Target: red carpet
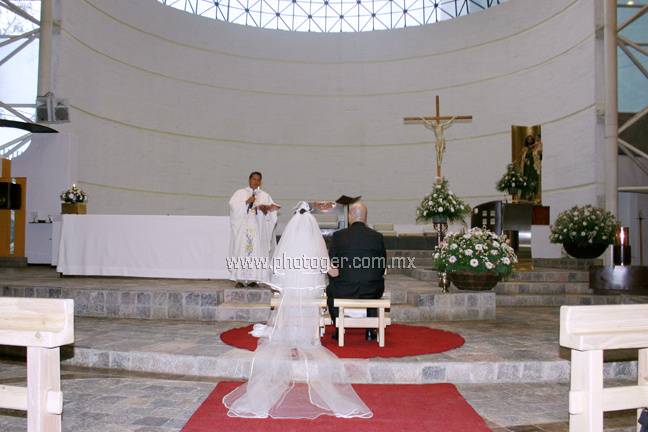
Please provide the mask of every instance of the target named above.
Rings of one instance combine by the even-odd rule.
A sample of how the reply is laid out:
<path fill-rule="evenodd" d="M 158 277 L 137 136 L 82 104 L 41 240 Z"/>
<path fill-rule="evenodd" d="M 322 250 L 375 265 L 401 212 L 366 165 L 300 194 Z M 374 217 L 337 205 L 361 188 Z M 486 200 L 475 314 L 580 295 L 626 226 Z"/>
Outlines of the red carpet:
<path fill-rule="evenodd" d="M 483 420 L 464 399 L 453 384 L 399 385 L 382 385 L 370 384 L 354 385 L 354 388 L 365 403 L 372 411 L 374 415 L 371 419 L 339 419 L 329 416 L 322 416 L 314 420 L 247 419 L 228 417 L 226 408 L 222 403 L 222 397 L 242 383 L 232 382 L 221 382 L 186 423 L 181 432 L 208 432 L 223 431 L 232 432 L 255 431 L 282 432 L 286 431 L 333 432 L 358 432 L 362 431 L 383 432 L 415 431 L 436 432 L 486 432 L 490 431 Z"/>
<path fill-rule="evenodd" d="M 325 335 L 322 339 L 322 344 L 340 358 L 363 358 L 384 357 L 382 358 L 413 356 L 445 352 L 462 346 L 465 341 L 461 336 L 455 333 L 426 327 L 395 324 L 386 327 L 386 340 L 384 348 L 380 348 L 376 341 L 369 342 L 365 340 L 365 329 L 347 329 L 345 336 L 345 347 L 339 348 L 336 341 L 332 340 L 331 336 L 334 328 L 328 325 Z M 220 334 L 221 340 L 225 343 L 235 347 L 252 351 L 256 349 L 258 339 L 250 335 L 252 325 L 233 329 Z"/>

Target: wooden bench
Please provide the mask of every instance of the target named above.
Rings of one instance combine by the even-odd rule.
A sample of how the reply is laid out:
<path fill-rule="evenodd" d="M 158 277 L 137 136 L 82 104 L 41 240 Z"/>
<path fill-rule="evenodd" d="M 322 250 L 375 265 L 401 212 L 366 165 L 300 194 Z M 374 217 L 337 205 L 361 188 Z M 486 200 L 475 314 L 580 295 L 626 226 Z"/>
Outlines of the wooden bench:
<path fill-rule="evenodd" d="M 328 312 L 327 305 L 325 296 L 320 300 L 320 307 L 321 309 L 319 331 L 319 337 L 322 337 L 325 333 L 325 327 L 332 324 L 332 321 Z M 271 309 L 275 308 L 280 305 L 281 300 L 281 296 L 277 292 L 271 299 Z"/>
<path fill-rule="evenodd" d="M 571 386 L 569 396 L 570 432 L 597 432 L 603 430 L 603 412 L 639 408 L 638 415 L 643 407 L 648 407 L 648 303 L 638 305 L 566 306 L 560 308 L 560 345 L 571 349 Z M 638 348 L 638 385 L 609 388 L 603 387 L 603 351 L 607 349 L 633 349 Z"/>
<path fill-rule="evenodd" d="M 376 328 L 378 331 L 378 343 L 380 347 L 384 347 L 385 341 L 385 327 L 391 324 L 391 320 L 386 310 L 390 308 L 391 304 L 390 299 L 386 298 L 380 299 L 346 299 L 336 298 L 333 306 L 339 308 L 339 313 L 336 322 L 336 327 L 339 329 L 338 334 L 338 345 L 343 348 L 344 344 L 345 328 Z M 368 317 L 354 318 L 345 316 L 345 310 L 350 309 L 366 309 L 369 308 L 378 308 L 378 317 Z"/>
<path fill-rule="evenodd" d="M 27 387 L 10 386 L 0 385 L 0 407 L 10 409 L 27 411 L 28 432 L 61 432 L 61 416 L 63 409 L 63 399 L 60 383 L 60 347 L 74 342 L 74 300 L 0 297 L 0 345 L 22 346 L 27 348 Z"/>

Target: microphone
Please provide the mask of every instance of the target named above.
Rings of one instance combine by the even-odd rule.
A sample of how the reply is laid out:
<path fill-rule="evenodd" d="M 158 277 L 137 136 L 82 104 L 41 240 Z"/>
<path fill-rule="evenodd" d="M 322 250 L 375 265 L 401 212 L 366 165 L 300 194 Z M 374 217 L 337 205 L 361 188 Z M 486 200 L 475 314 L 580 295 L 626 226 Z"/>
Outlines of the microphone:
<path fill-rule="evenodd" d="M 253 204 L 253 202 L 252 202 L 248 204 L 247 210 L 248 214 L 249 212 L 252 208 Z M 252 194 L 253 198 L 255 196 L 258 189 L 258 188 L 253 190 Z"/>

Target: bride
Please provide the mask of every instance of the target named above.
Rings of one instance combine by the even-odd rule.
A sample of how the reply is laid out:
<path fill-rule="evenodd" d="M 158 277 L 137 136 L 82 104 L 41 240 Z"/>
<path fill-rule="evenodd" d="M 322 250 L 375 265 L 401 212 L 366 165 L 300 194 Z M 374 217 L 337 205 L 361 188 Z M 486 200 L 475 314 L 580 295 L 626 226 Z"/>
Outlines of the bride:
<path fill-rule="evenodd" d="M 271 286 L 282 293 L 280 304 L 272 313 L 267 326 L 256 325 L 253 334 L 261 337 L 252 362 L 249 381 L 222 398 L 230 417 L 312 419 L 324 414 L 343 418 L 371 418 L 372 413 L 355 392 L 350 384 L 341 361 L 320 343 L 319 327 L 320 319 L 320 305 L 326 284 L 326 273 L 328 269 L 328 254 L 322 235 L 307 203 L 301 201 L 295 208 L 295 214 L 286 226 L 274 256 Z"/>

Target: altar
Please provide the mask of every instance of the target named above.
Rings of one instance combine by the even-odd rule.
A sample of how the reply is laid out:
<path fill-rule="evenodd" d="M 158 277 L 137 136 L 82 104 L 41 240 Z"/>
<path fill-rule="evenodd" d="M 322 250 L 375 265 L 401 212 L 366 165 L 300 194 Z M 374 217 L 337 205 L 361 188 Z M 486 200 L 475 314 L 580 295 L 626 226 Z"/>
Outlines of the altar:
<path fill-rule="evenodd" d="M 58 250 L 57 271 L 64 275 L 143 277 L 199 279 L 229 279 L 226 261 L 229 251 L 229 240 L 230 234 L 229 217 L 209 216 L 116 215 L 63 215 Z"/>

